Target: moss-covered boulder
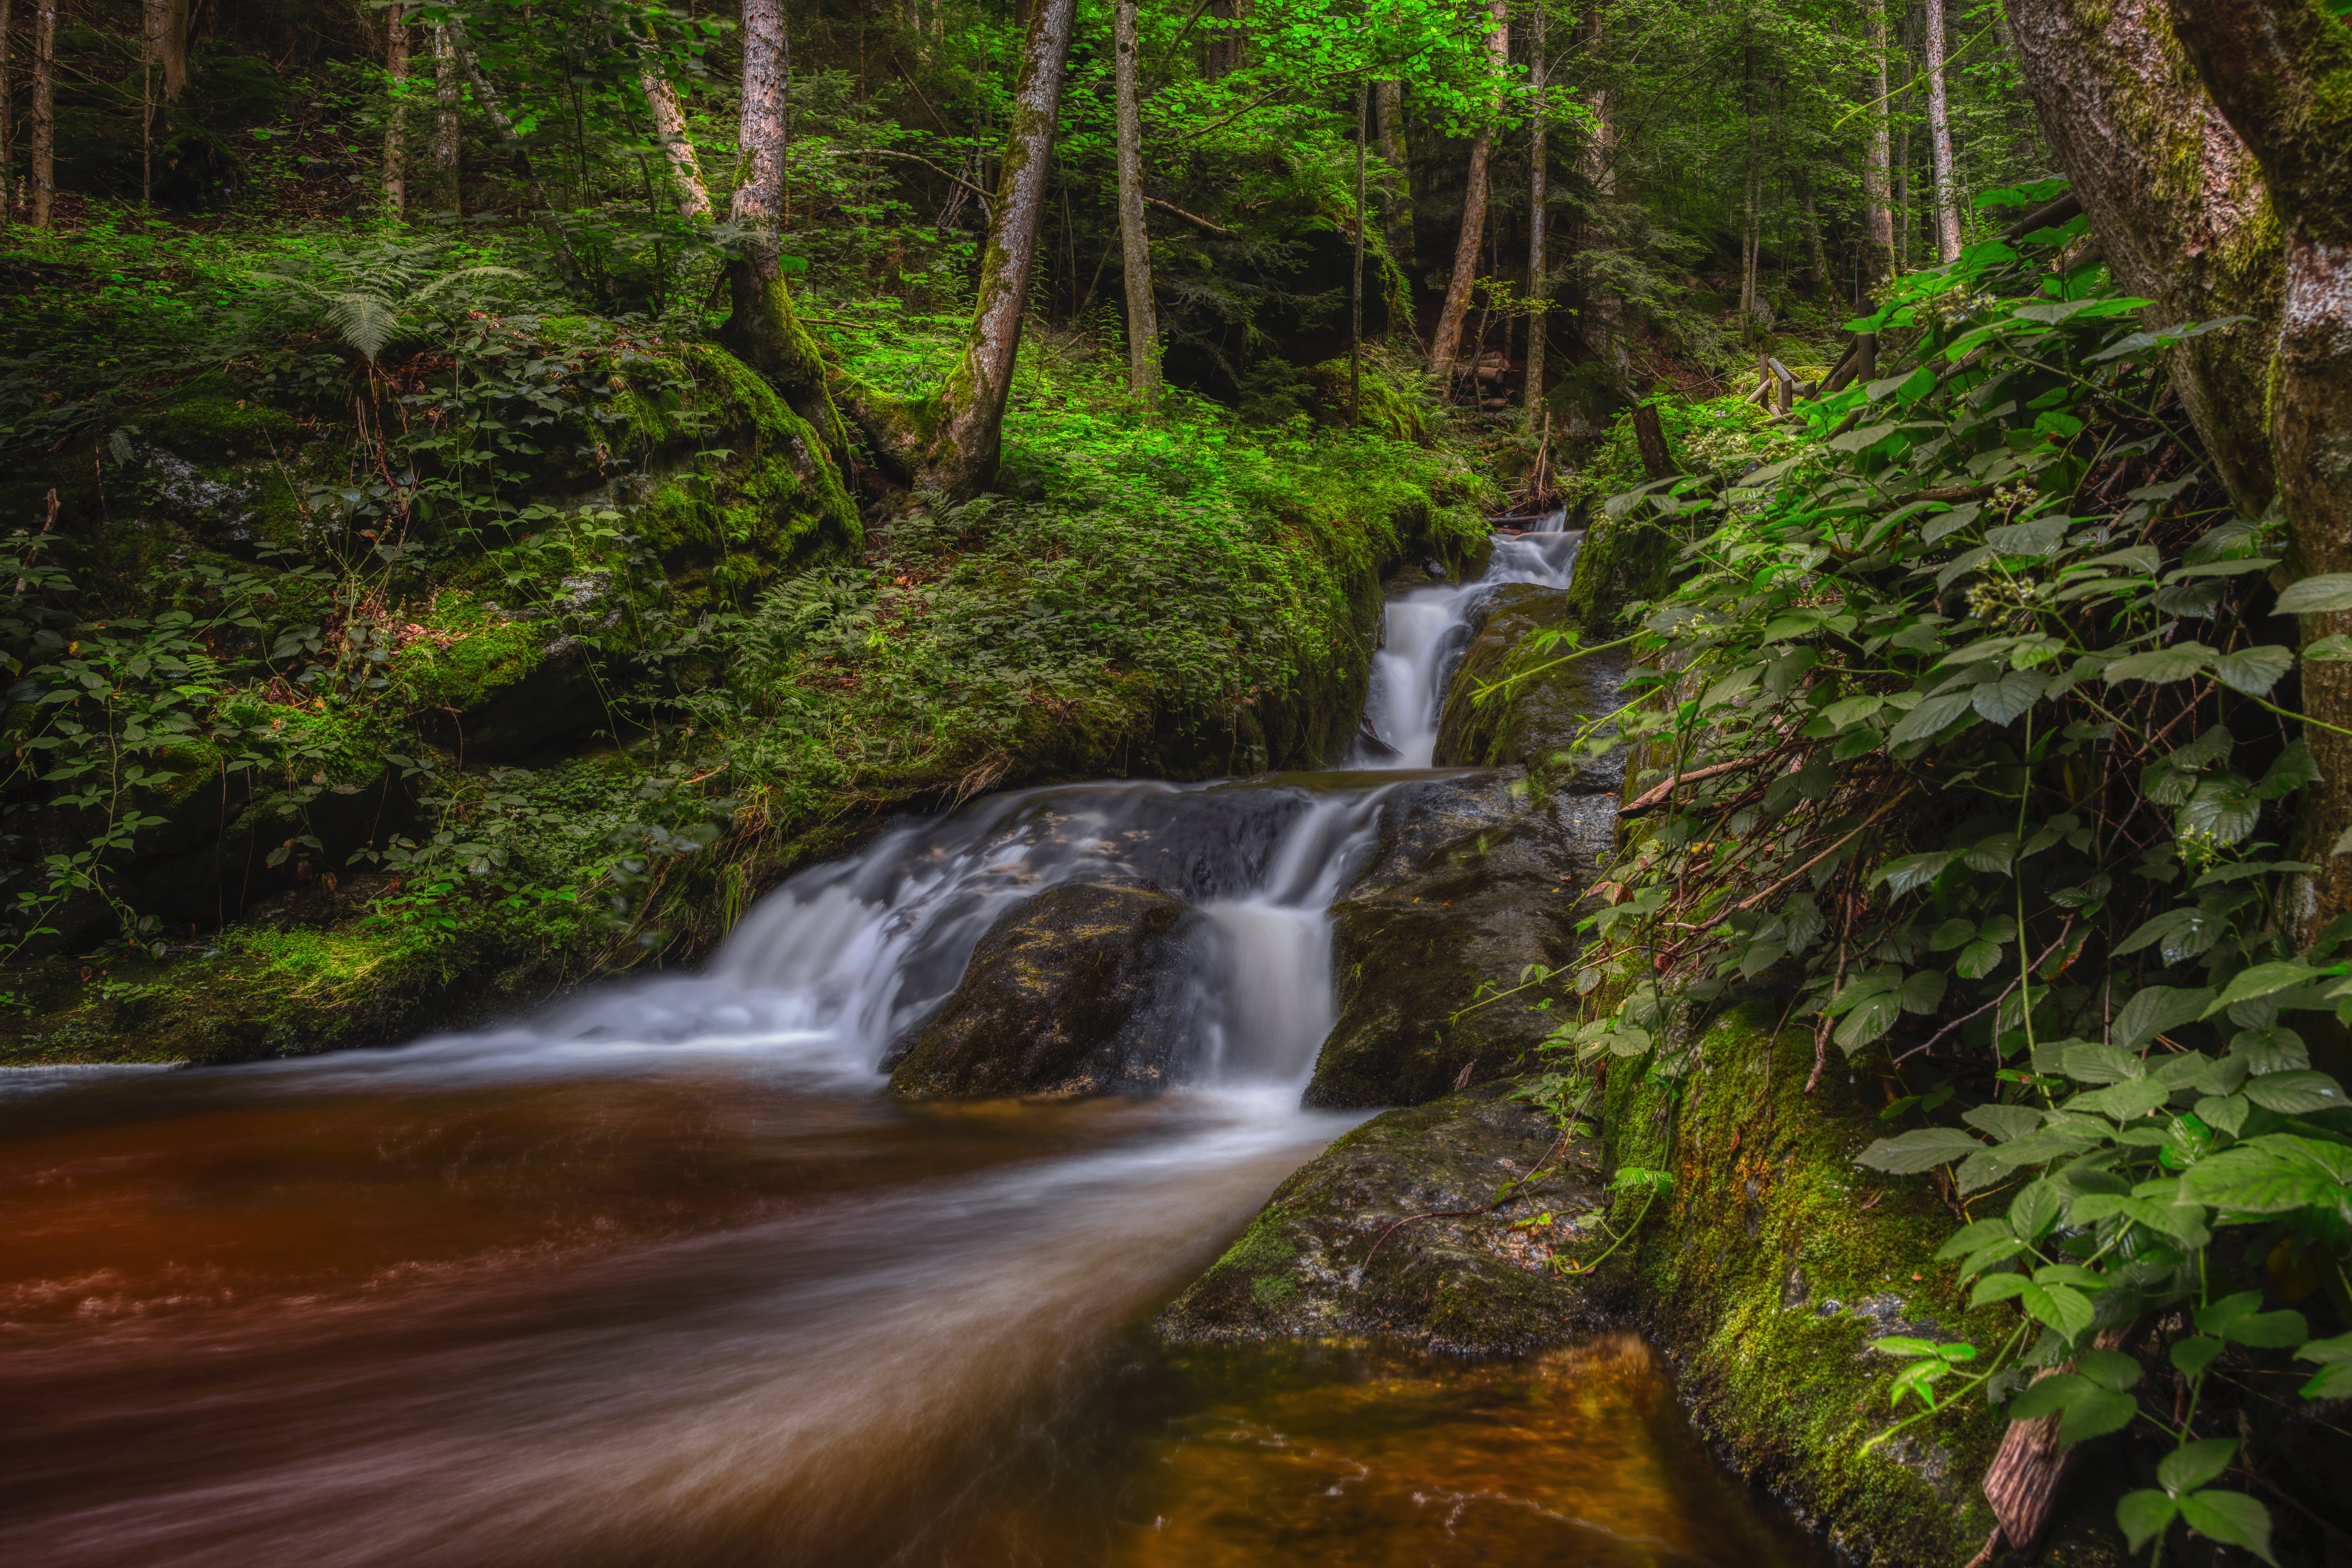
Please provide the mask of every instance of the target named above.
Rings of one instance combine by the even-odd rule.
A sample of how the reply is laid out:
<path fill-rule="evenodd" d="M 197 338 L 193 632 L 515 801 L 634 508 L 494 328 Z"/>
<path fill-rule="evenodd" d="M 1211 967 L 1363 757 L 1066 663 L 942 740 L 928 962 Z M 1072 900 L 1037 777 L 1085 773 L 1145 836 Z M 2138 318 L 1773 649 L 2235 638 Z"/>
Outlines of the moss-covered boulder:
<path fill-rule="evenodd" d="M 1564 592 L 1535 584 L 1504 585 L 1482 605 L 1444 706 L 1434 755 L 1439 766 L 1498 767 L 1518 765 L 1552 770 L 1552 786 L 1595 792 L 1615 789 L 1622 775 L 1622 758 L 1579 747 L 1588 721 L 1613 710 L 1627 663 L 1615 652 L 1561 660 L 1570 651 L 1564 643 L 1537 646 L 1529 640 L 1537 632 L 1570 630 L 1579 621 Z M 1481 697 L 1481 690 L 1515 675 L 1524 678 Z"/>
<path fill-rule="evenodd" d="M 1496 1081 L 1413 1109 L 1387 1113 L 1346 1134 L 1284 1183 L 1241 1239 L 1159 1317 L 1157 1333 L 1179 1342 L 1379 1333 L 1458 1352 L 1512 1352 L 1573 1337 L 1599 1324 L 1585 1291 L 1552 1260 L 1597 1252 L 1595 1223 L 1605 1205 L 1597 1176 L 1598 1149 L 1569 1139 L 1506 1082 Z"/>
<path fill-rule="evenodd" d="M 1628 518 L 1614 517 L 1588 505 L 1589 525 L 1577 557 L 1567 594 L 1568 603 L 1580 624 L 1595 638 L 1612 637 L 1633 628 L 1626 608 L 1634 602 L 1653 600 L 1663 594 L 1684 541 L 1666 523 L 1647 515 Z"/>
<path fill-rule="evenodd" d="M 1381 841 L 1371 862 L 1334 907 L 1339 1014 L 1306 1094 L 1308 1104 L 1342 1108 L 1419 1103 L 1464 1085 L 1527 1071 L 1533 1048 L 1555 1022 L 1553 989 L 1542 985 L 1521 989 L 1528 965 L 1563 966 L 1577 950 L 1573 906 L 1608 846 L 1616 801 L 1612 797 L 1548 794 L 1533 789 L 1520 769 L 1401 785 L 1384 804 Z"/>
<path fill-rule="evenodd" d="M 1182 1047 L 1190 1039 L 1180 1009 L 1191 911 L 1181 902 L 1157 888 L 1138 884 L 1074 883 L 1041 892 L 998 920 L 978 945 L 953 997 L 917 1035 L 893 1070 L 889 1090 L 898 1098 L 922 1100 L 1009 1095 L 1070 1097 L 1105 1093 L 1148 1094 L 1162 1089 L 1183 1070 Z"/>

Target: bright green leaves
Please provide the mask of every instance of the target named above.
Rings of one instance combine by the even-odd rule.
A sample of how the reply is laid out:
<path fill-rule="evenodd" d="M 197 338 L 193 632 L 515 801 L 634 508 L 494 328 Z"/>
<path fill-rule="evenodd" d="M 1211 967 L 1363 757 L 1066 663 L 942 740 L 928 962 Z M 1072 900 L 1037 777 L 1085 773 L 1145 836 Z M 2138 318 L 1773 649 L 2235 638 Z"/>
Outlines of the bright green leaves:
<path fill-rule="evenodd" d="M 2315 1400 L 2352 1397 L 2352 1333 L 2325 1340 L 2309 1342 L 2295 1351 L 2295 1358 L 2319 1364 L 2322 1370 L 2302 1386 L 2301 1393 L 2305 1398 Z"/>
<path fill-rule="evenodd" d="M 2265 1312 L 2261 1310 L 2262 1295 L 2258 1291 L 2230 1295 L 2198 1311 L 2193 1317 L 2198 1329 L 2216 1338 L 2259 1348 L 2283 1348 L 2303 1344 L 2309 1337 L 2307 1323 L 2302 1313 L 2290 1310 Z"/>
<path fill-rule="evenodd" d="M 2200 1162 L 2181 1179 L 2186 1195 L 2231 1215 L 2266 1216 L 2309 1208 L 2340 1215 L 2344 1222 L 2352 1225 L 2352 1146 L 2274 1132 L 2218 1153 Z"/>
<path fill-rule="evenodd" d="M 1987 1145 L 1968 1133 L 1950 1128 L 1927 1128 L 1906 1133 L 1895 1137 L 1876 1140 L 1856 1158 L 1856 1163 L 1894 1174 L 1914 1174 L 1981 1152 Z"/>
<path fill-rule="evenodd" d="M 1890 1385 L 1890 1403 L 1899 1406 L 1906 1396 L 1915 1396 L 1931 1411 L 1938 1406 L 1934 1384 L 1977 1357 L 1977 1347 L 1965 1342 L 1938 1342 L 1906 1336 L 1887 1336 L 1871 1342 L 1871 1350 L 1906 1359 Z"/>

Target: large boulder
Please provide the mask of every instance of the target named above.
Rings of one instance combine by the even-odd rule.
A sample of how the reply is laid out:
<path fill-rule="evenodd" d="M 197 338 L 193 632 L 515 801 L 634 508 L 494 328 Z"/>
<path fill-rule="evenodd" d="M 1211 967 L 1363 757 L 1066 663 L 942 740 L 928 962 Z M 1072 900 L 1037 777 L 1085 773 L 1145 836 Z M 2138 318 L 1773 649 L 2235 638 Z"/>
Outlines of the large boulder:
<path fill-rule="evenodd" d="M 1622 758 L 1578 747 L 1588 722 L 1614 710 L 1627 665 L 1621 650 L 1569 658 L 1565 644 L 1534 646 L 1528 639 L 1538 632 L 1567 630 L 1579 622 L 1565 592 L 1536 584 L 1509 584 L 1499 589 L 1481 605 L 1443 708 L 1434 757 L 1439 766 L 1499 767 L 1518 765 L 1555 770 L 1554 785 L 1596 792 L 1614 790 L 1622 779 Z M 1522 675 L 1512 686 L 1480 696 L 1481 689 L 1513 675 Z"/>
<path fill-rule="evenodd" d="M 1552 1260 L 1596 1255 L 1606 1244 L 1595 1227 L 1606 1203 L 1597 1174 L 1598 1146 L 1563 1136 L 1549 1117 L 1512 1094 L 1514 1084 L 1492 1082 L 1427 1105 L 1385 1113 L 1345 1135 L 1285 1182 L 1242 1238 L 1159 1317 L 1157 1332 L 1178 1342 L 1380 1333 L 1455 1352 L 1512 1352 L 1577 1336 L 1601 1323 L 1575 1280 Z"/>
<path fill-rule="evenodd" d="M 1543 984 L 1519 990 L 1527 966 L 1563 967 L 1577 951 L 1576 905 L 1609 846 L 1616 803 L 1612 797 L 1549 794 L 1531 789 L 1525 772 L 1517 768 L 1402 785 L 1385 802 L 1381 842 L 1372 861 L 1333 909 L 1339 1013 L 1305 1097 L 1310 1105 L 1343 1108 L 1419 1103 L 1466 1084 L 1527 1071 L 1534 1065 L 1533 1048 L 1557 1019 L 1558 990 Z"/>
<path fill-rule="evenodd" d="M 1068 883 L 1040 893 L 1001 917 L 979 943 L 952 997 L 916 1036 L 891 1072 L 890 1093 L 911 1100 L 1155 1093 L 1181 1073 L 1192 1032 L 1186 1025 L 1181 990 L 1190 968 L 1186 952 L 1194 921 L 1187 905 L 1157 887 L 1130 883 Z"/>

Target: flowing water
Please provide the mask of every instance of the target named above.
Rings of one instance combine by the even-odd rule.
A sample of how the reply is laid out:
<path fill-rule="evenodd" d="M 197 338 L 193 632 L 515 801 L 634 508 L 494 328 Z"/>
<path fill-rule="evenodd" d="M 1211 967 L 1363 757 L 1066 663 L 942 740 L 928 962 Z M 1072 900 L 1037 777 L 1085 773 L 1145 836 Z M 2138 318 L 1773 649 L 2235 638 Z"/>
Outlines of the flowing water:
<path fill-rule="evenodd" d="M 803 872 L 757 904 L 701 972 L 614 985 L 515 1026 L 375 1051 L 196 1072 L 19 1081 L 0 1103 L 0 1562 L 33 1565 L 1026 1564 L 1816 1563 L 1815 1552 L 1711 1468 L 1638 1341 L 1475 1366 L 1335 1347 L 1154 1348 L 1140 1325 L 1231 1239 L 1276 1183 L 1355 1119 L 1300 1110 L 1298 1093 L 1333 1016 L 1328 906 L 1370 852 L 1393 770 L 1185 787 L 1130 782 L 1019 791 L 889 831 L 852 859 Z M 1150 1102 L 907 1107 L 881 1097 L 878 1064 L 947 997 L 988 925 L 1040 887 L 1111 876 L 1151 880 L 1201 907 L 1182 1091 Z M 1372 716 L 1413 743 L 1396 766 L 1425 765 L 1444 670 L 1478 584 L 1407 595 L 1393 612 Z M 1570 535 L 1499 540 L 1486 580 L 1564 580 Z"/>

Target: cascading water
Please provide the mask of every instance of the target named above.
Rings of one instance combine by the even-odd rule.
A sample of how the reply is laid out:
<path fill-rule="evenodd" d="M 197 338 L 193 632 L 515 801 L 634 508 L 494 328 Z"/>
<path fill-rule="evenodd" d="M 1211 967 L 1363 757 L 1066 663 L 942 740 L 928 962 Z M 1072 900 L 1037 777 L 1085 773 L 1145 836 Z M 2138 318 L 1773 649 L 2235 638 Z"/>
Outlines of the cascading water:
<path fill-rule="evenodd" d="M 1454 666 L 1467 642 L 1475 609 L 1494 589 L 1512 582 L 1566 588 L 1583 534 L 1563 531 L 1564 513 L 1557 509 L 1539 517 L 1525 534 L 1496 536 L 1486 570 L 1472 581 L 1412 590 L 1389 601 L 1382 647 L 1375 656 L 1366 714 L 1368 726 L 1394 754 L 1368 760 L 1368 766 L 1423 769 L 1432 765 L 1446 687 Z"/>
<path fill-rule="evenodd" d="M 1202 786 L 1121 783 L 1021 790 L 889 830 L 850 859 L 803 872 L 755 905 L 701 973 L 612 983 L 514 1027 L 301 1061 L 109 1081 L 58 1080 L 0 1100 L 0 1560 L 61 1568 L 812 1564 L 1257 1563 L 1265 1531 L 1286 1561 L 1349 1563 L 1359 1534 L 1486 1562 L 1798 1561 L 1710 1474 L 1649 1361 L 1603 1355 L 1572 1375 L 1632 1398 L 1598 1448 L 1573 1431 L 1486 1456 L 1497 1394 L 1467 1396 L 1457 1426 L 1423 1414 L 1429 1451 L 1349 1448 L 1391 1417 L 1294 1444 L 1296 1375 L 1238 1350 L 1226 1371 L 1113 1354 L 1122 1333 L 1215 1256 L 1279 1180 L 1351 1122 L 1298 1105 L 1334 1009 L 1329 907 L 1372 850 L 1389 779 L 1358 774 Z M 1071 881 L 1151 882 L 1196 906 L 1183 1092 L 1148 1102 L 899 1107 L 878 1095 L 880 1065 L 948 998 L 989 925 L 1039 890 Z M 1549 529 L 1502 539 L 1478 583 L 1412 592 L 1394 604 L 1370 709 L 1414 766 L 1428 763 L 1442 676 L 1479 595 L 1506 581 L 1564 582 L 1576 544 Z M 1237 1534 L 1223 1449 L 1233 1431 L 1260 1510 Z"/>

